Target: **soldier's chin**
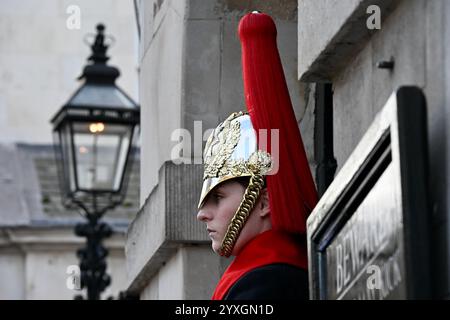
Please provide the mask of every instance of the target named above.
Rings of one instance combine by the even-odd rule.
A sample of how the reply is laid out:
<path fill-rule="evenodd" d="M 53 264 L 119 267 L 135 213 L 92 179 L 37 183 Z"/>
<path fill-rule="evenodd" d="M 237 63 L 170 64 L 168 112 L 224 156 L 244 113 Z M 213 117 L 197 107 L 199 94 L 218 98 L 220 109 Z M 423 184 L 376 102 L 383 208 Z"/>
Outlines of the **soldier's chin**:
<path fill-rule="evenodd" d="M 214 240 L 212 240 L 212 248 L 215 253 L 219 254 L 220 250 L 221 244 Z"/>

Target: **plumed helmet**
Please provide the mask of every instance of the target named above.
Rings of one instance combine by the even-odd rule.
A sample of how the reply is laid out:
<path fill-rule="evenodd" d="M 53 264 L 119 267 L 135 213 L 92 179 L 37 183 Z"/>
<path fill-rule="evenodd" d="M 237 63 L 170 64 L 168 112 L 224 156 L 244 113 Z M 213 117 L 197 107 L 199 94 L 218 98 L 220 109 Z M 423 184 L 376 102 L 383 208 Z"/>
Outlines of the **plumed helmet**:
<path fill-rule="evenodd" d="M 245 101 L 248 113 L 234 113 L 215 129 L 207 142 L 204 155 L 205 167 L 204 183 L 199 205 L 201 207 L 205 198 L 212 189 L 227 180 L 243 176 L 249 176 L 249 184 L 245 192 L 241 203 L 230 223 L 226 234 L 222 242 L 221 255 L 230 256 L 233 247 L 254 205 L 265 182 L 269 196 L 270 214 L 272 229 L 289 233 L 306 234 L 306 220 L 317 201 L 317 194 L 304 147 L 290 98 L 276 42 L 277 30 L 274 22 L 271 17 L 262 13 L 254 12 L 246 15 L 241 19 L 238 30 L 242 48 L 242 66 Z M 250 134 L 248 140 L 243 138 L 243 130 L 250 127 L 259 134 Z M 267 141 L 261 141 L 261 130 L 266 130 Z M 279 143 L 273 144 L 273 131 L 279 131 L 276 137 Z"/>

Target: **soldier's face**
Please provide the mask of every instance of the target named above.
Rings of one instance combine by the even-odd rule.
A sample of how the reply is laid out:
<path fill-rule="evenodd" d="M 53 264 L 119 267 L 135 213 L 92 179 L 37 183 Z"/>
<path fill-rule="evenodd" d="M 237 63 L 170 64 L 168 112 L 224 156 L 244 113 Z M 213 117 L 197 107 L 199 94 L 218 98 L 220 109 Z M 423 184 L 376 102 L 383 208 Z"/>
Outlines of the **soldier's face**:
<path fill-rule="evenodd" d="M 212 249 L 218 254 L 224 237 L 231 220 L 239 206 L 242 200 L 245 189 L 240 183 L 231 180 L 223 183 L 210 192 L 197 215 L 198 220 L 205 222 L 208 234 L 212 241 Z M 232 255 L 236 255 L 245 244 L 262 230 L 263 226 L 263 218 L 259 218 L 259 206 L 255 204 L 255 208 L 251 211 L 250 216 L 243 228 L 233 248 Z"/>
<path fill-rule="evenodd" d="M 241 184 L 233 181 L 223 183 L 209 193 L 202 207 L 197 215 L 197 219 L 206 223 L 207 232 L 212 242 L 212 249 L 218 254 L 223 239 L 226 233 L 229 224 L 236 211 L 238 208 L 243 196 L 245 189 Z"/>

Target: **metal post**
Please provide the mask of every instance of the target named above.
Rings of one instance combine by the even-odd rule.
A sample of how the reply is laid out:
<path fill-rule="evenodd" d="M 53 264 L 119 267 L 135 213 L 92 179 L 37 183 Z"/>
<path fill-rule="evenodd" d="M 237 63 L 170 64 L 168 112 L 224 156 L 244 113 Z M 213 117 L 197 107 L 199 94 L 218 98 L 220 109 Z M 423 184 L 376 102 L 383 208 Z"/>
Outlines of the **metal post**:
<path fill-rule="evenodd" d="M 315 159 L 317 164 L 316 173 L 316 182 L 319 196 L 322 196 L 325 191 L 333 180 L 337 165 L 333 149 L 333 98 L 332 83 L 316 83 L 315 104 L 315 129 L 314 135 Z"/>
<path fill-rule="evenodd" d="M 100 300 L 100 295 L 111 282 L 111 278 L 106 272 L 107 263 L 106 262 L 106 256 L 108 255 L 108 251 L 102 244 L 102 240 L 111 236 L 112 230 L 110 226 L 103 222 L 99 223 L 96 215 L 88 215 L 89 222 L 85 223 L 80 223 L 75 226 L 75 235 L 87 238 L 86 247 L 78 250 L 77 255 L 80 260 L 81 282 L 81 288 L 87 287 L 87 300 Z M 80 296 L 76 296 L 75 299 L 84 299 Z"/>

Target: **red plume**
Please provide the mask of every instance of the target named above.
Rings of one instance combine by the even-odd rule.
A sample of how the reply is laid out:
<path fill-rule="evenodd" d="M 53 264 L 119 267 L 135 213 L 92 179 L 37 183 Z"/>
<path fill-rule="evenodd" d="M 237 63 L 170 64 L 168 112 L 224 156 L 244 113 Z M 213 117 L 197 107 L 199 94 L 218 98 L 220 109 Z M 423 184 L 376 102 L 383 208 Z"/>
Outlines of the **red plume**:
<path fill-rule="evenodd" d="M 317 203 L 317 193 L 310 170 L 300 133 L 291 102 L 276 42 L 277 29 L 274 22 L 270 16 L 262 13 L 251 13 L 244 16 L 239 23 L 239 32 L 242 48 L 242 61 L 245 99 L 254 129 L 258 133 L 260 129 L 267 129 L 267 148 L 261 147 L 271 153 L 270 129 L 279 129 L 279 165 L 277 174 L 267 176 L 267 185 L 270 202 L 272 225 L 273 229 L 297 233 L 306 233 L 306 218 Z"/>

